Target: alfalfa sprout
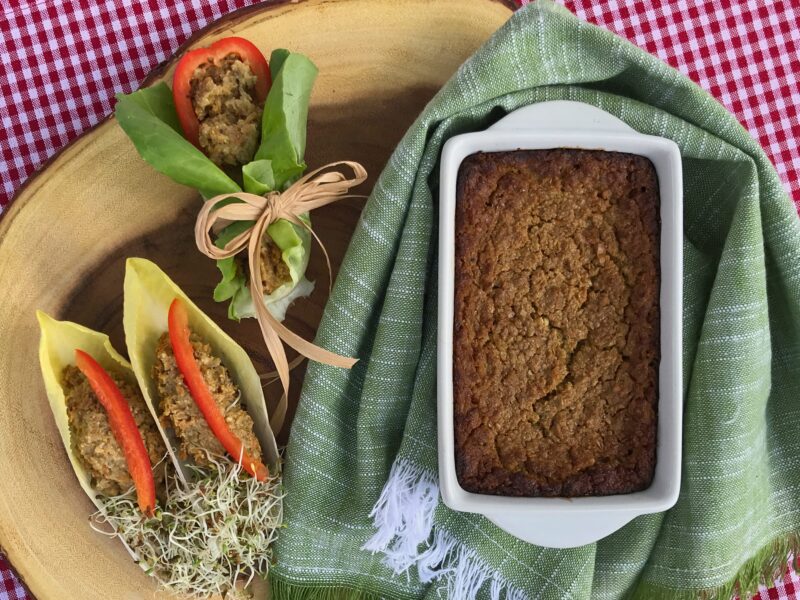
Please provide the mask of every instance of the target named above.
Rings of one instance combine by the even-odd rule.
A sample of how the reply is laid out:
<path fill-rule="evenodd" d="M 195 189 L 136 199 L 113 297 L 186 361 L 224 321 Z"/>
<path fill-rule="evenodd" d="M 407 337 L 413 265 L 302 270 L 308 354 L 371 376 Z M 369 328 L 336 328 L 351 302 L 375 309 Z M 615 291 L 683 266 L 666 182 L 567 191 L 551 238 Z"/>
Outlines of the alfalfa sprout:
<path fill-rule="evenodd" d="M 282 489 L 279 476 L 273 475 L 261 483 L 245 472 L 240 465 L 226 458 L 210 456 L 211 465 L 202 469 L 190 467 L 196 477 L 186 486 L 173 474 L 167 473 L 165 499 L 161 500 L 153 518 L 145 518 L 139 510 L 134 489 L 122 495 L 104 499 L 104 509 L 92 515 L 92 525 L 95 530 L 122 538 L 144 570 L 170 591 L 207 597 L 217 594 L 229 597 L 251 582 L 256 575 L 266 577 L 272 557 L 271 545 L 275 540 L 282 521 Z M 103 531 L 102 526 L 111 526 L 112 532 Z"/>

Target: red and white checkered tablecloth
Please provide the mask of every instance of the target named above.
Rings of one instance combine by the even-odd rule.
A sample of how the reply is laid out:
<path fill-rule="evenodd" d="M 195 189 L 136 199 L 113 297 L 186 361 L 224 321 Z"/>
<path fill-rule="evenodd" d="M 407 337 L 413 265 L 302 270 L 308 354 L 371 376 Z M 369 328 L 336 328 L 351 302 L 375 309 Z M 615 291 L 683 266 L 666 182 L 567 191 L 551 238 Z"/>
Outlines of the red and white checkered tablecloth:
<path fill-rule="evenodd" d="M 7 207 L 17 187 L 47 158 L 112 111 L 114 92 L 131 92 L 151 69 L 168 57 L 194 31 L 226 13 L 254 2 L 247 0 L 30 0 L 0 0 L 0 122 L 0 172 L 2 176 L 0 212 Z M 764 146 L 786 187 L 800 208 L 800 0 L 559 0 L 584 19 L 610 29 L 671 64 L 718 98 Z M 0 555 L 0 600 L 27 600 L 31 597 L 19 583 L 6 560 Z M 760 593 L 760 599 L 800 599 L 800 577 L 790 570 L 783 582 Z"/>
<path fill-rule="evenodd" d="M 776 581 L 774 587 L 768 589 L 762 586 L 760 588 L 759 600 L 794 600 L 800 597 L 800 576 L 793 570 L 789 570 L 783 581 Z"/>

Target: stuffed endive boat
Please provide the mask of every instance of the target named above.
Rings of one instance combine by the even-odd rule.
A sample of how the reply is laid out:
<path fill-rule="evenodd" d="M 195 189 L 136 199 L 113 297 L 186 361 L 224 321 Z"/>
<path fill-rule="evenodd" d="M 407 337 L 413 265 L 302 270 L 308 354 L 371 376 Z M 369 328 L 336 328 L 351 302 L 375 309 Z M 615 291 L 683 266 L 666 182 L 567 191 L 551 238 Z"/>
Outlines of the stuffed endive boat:
<path fill-rule="evenodd" d="M 152 262 L 131 258 L 126 270 L 124 320 L 130 364 L 112 348 L 107 336 L 73 323 L 59 322 L 38 311 L 42 334 L 40 353 L 43 376 L 54 417 L 78 481 L 97 508 L 91 524 L 99 531 L 110 526 L 111 534 L 119 537 L 138 564 L 170 591 L 202 597 L 234 595 L 256 575 L 266 576 L 271 558 L 271 547 L 283 518 L 277 445 L 269 425 L 260 379 L 244 350 L 223 332 Z"/>
<path fill-rule="evenodd" d="M 165 444 L 140 392 L 130 364 L 112 347 L 108 336 L 71 322 L 58 321 L 41 311 L 36 311 L 41 331 L 39 358 L 49 404 L 70 462 L 81 486 L 102 515 L 106 515 L 110 499 L 123 497 L 131 508 L 137 504 L 141 520 L 152 517 L 156 508 L 156 487 L 163 491 L 163 469 L 153 469 L 165 455 Z M 126 543 L 126 548 L 137 558 L 131 547 Z"/>
<path fill-rule="evenodd" d="M 189 482 L 195 473 L 223 456 L 241 464 L 243 469 L 258 480 L 265 480 L 270 466 L 277 466 L 279 462 L 278 450 L 269 422 L 260 378 L 245 351 L 196 306 L 172 280 L 155 264 L 145 259 L 133 258 L 127 260 L 124 288 L 124 327 L 131 363 L 145 399 L 167 443 L 167 450 L 183 480 Z"/>

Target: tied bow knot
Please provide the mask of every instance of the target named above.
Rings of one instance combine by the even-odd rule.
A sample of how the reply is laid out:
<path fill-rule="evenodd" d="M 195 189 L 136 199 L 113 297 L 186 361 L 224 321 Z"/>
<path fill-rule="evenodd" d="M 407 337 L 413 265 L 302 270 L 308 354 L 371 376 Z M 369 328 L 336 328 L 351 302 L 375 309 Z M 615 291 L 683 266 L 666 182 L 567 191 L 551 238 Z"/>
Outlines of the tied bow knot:
<path fill-rule="evenodd" d="M 284 342 L 303 356 L 328 365 L 350 369 L 358 360 L 342 356 L 324 349 L 302 338 L 287 328 L 272 315 L 263 301 L 264 287 L 261 278 L 261 241 L 269 225 L 280 219 L 284 219 L 309 231 L 322 249 L 328 269 L 330 289 L 332 274 L 331 264 L 326 249 L 314 231 L 298 217 L 304 213 L 339 200 L 363 196 L 349 194 L 349 190 L 365 181 L 368 176 L 363 166 L 353 161 L 339 161 L 322 167 L 304 175 L 283 192 L 272 191 L 264 196 L 243 192 L 218 195 L 206 201 L 198 214 L 195 226 L 195 239 L 198 249 L 209 258 L 220 260 L 232 257 L 247 249 L 249 269 L 249 286 L 258 323 L 268 351 L 273 361 L 283 388 L 283 394 L 270 424 L 276 435 L 282 429 L 288 403 L 289 379 L 290 368 L 283 345 Z M 218 231 L 236 221 L 252 222 L 251 226 L 228 242 L 223 248 L 217 247 L 211 237 L 212 231 Z M 353 170 L 353 177 L 348 179 L 342 172 L 328 170 L 342 165 Z M 231 197 L 240 201 L 220 205 Z"/>

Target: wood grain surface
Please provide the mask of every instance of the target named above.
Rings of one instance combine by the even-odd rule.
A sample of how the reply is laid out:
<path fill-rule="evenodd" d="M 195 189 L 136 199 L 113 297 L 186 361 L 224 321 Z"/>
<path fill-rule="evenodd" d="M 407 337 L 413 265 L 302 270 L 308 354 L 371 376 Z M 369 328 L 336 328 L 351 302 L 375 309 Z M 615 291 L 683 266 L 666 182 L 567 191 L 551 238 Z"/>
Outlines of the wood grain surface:
<path fill-rule="evenodd" d="M 238 324 L 226 320 L 226 306 L 210 300 L 218 275 L 214 263 L 196 252 L 191 234 L 200 196 L 160 175 L 142 161 L 113 119 L 109 119 L 69 146 L 24 186 L 0 224 L 0 446 L 0 545 L 33 593 L 41 600 L 72 598 L 129 600 L 167 596 L 132 561 L 119 543 L 91 531 L 87 521 L 94 508 L 74 479 L 46 401 L 37 358 L 38 330 L 34 312 L 39 307 L 57 318 L 73 320 L 110 334 L 117 349 L 125 355 L 121 318 L 124 260 L 131 255 L 153 259 L 194 299 L 250 352 L 258 369 L 269 369 L 256 323 L 252 319 Z M 398 141 L 431 97 L 466 58 L 512 14 L 506 3 L 488 0 L 311 0 L 246 9 L 223 18 L 190 40 L 193 45 L 204 45 L 229 34 L 249 38 L 267 54 L 277 46 L 308 54 L 320 70 L 309 113 L 307 162 L 311 168 L 339 159 L 357 160 L 366 166 L 371 180 L 358 191 L 368 193 Z M 334 268 L 340 263 L 361 210 L 362 201 L 344 201 L 313 213 L 314 228 L 328 248 Z M 327 276 L 320 251 L 315 251 L 309 269 L 309 278 L 318 283 L 312 298 L 296 302 L 288 314 L 287 326 L 312 339 L 327 296 Z M 171 78 L 173 60 L 158 68 L 147 83 Z M 292 416 L 304 369 L 293 371 Z M 277 389 L 267 389 L 268 404 L 276 402 Z"/>

